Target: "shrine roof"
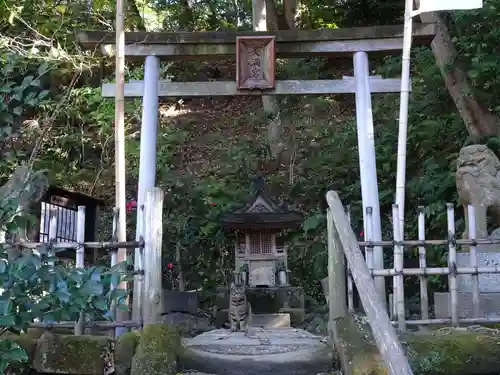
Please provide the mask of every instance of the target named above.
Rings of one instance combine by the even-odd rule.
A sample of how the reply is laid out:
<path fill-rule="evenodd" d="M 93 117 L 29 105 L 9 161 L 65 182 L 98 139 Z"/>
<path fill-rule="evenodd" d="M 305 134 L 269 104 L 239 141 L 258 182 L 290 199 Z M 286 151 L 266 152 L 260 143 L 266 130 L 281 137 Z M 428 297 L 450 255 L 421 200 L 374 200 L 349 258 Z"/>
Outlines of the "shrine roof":
<path fill-rule="evenodd" d="M 231 229 L 288 229 L 295 228 L 301 225 L 303 221 L 303 217 L 301 213 L 289 209 L 287 203 L 279 204 L 271 198 L 267 192 L 262 179 L 260 187 L 258 186 L 255 193 L 249 201 L 242 207 L 228 214 L 222 216 L 221 223 L 224 228 Z"/>

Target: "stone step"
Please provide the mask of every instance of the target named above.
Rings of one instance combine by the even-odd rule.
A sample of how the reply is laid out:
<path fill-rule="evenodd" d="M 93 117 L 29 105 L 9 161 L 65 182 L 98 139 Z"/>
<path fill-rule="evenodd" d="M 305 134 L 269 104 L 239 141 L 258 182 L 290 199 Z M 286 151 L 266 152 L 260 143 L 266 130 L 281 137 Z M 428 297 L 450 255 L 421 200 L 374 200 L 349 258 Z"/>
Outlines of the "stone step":
<path fill-rule="evenodd" d="M 287 328 L 291 327 L 291 319 L 289 313 L 283 313 L 265 314 L 262 313 L 258 314 L 252 314 L 251 321 L 251 327 L 272 328 Z"/>

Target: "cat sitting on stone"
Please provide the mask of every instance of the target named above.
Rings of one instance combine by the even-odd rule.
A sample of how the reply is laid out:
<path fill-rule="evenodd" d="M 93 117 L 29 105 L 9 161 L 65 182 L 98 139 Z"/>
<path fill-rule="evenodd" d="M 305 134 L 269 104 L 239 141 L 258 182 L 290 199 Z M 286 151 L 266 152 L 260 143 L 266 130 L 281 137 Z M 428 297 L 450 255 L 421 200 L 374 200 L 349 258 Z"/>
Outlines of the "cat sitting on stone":
<path fill-rule="evenodd" d="M 245 285 L 236 285 L 233 281 L 230 286 L 229 310 L 229 314 L 230 328 L 232 332 L 242 331 L 248 334 L 248 330 L 250 315 L 251 313 L 249 304 L 247 300 L 246 291 Z"/>

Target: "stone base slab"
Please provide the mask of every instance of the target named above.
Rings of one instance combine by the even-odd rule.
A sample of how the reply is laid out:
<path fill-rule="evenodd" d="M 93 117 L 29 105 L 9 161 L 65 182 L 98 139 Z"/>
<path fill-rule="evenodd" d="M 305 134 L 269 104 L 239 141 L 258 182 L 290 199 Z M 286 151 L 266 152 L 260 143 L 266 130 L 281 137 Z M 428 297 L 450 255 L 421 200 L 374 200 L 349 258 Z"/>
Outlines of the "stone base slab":
<path fill-rule="evenodd" d="M 479 303 L 480 317 L 491 318 L 500 318 L 500 293 L 484 293 L 479 295 Z M 436 318 L 451 318 L 451 304 L 450 293 L 440 292 L 436 292 L 434 295 L 434 306 Z M 458 298 L 458 304 L 457 309 L 459 318 L 473 318 L 473 314 L 472 293 L 464 292 L 460 292 Z"/>
<path fill-rule="evenodd" d="M 185 341 L 181 363 L 184 368 L 196 370 L 202 372 L 224 375 L 310 375 L 330 371 L 333 364 L 333 349 L 319 337 L 302 330 L 290 328 L 272 329 L 263 329 L 251 326 L 248 333 L 238 332 L 232 333 L 227 330 L 214 330 Z"/>
<path fill-rule="evenodd" d="M 270 328 L 290 328 L 291 324 L 290 314 L 280 313 L 274 314 L 256 314 L 252 315 L 251 320 L 251 326 L 255 327 Z"/>

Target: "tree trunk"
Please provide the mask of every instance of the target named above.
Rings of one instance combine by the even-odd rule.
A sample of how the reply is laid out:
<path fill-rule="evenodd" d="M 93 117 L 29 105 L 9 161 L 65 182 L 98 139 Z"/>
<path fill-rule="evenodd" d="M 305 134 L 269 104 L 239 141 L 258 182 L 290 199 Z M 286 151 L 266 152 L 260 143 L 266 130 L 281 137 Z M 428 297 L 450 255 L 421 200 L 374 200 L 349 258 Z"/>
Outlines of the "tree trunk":
<path fill-rule="evenodd" d="M 435 56 L 437 65 L 440 69 L 447 88 L 468 131 L 471 136 L 491 135 L 490 136 L 500 135 L 500 129 L 498 125 L 498 120 L 494 115 L 489 112 L 487 108 L 477 101 L 472 93 L 472 88 L 466 72 L 459 66 L 455 63 L 456 55 L 456 51 L 446 25 L 437 12 L 420 13 L 420 20 L 425 23 L 436 23 L 437 27 L 437 33 L 431 45 L 432 50 Z M 419 0 L 414 0 L 418 9 L 419 4 Z"/>
<path fill-rule="evenodd" d="M 264 112 L 268 115 L 269 120 L 268 129 L 268 141 L 273 158 L 279 158 L 279 156 L 284 147 L 282 136 L 283 138 L 282 122 L 280 116 L 279 104 L 276 97 L 263 95 L 262 100 Z M 273 0 L 252 0 L 253 14 L 253 27 L 254 31 L 266 31 L 269 25 L 271 26 L 270 31 L 278 30 L 277 29 L 278 22 L 276 8 Z"/>
<path fill-rule="evenodd" d="M 129 22 L 132 21 L 136 30 L 141 31 L 146 31 L 144 21 L 140 12 L 138 8 L 135 0 L 126 0 L 125 4 L 127 13 L 127 17 L 129 20 Z"/>
<path fill-rule="evenodd" d="M 299 13 L 298 15 L 299 1 L 297 0 L 284 0 L 284 12 L 286 21 L 289 29 L 293 29 L 298 27 Z"/>

